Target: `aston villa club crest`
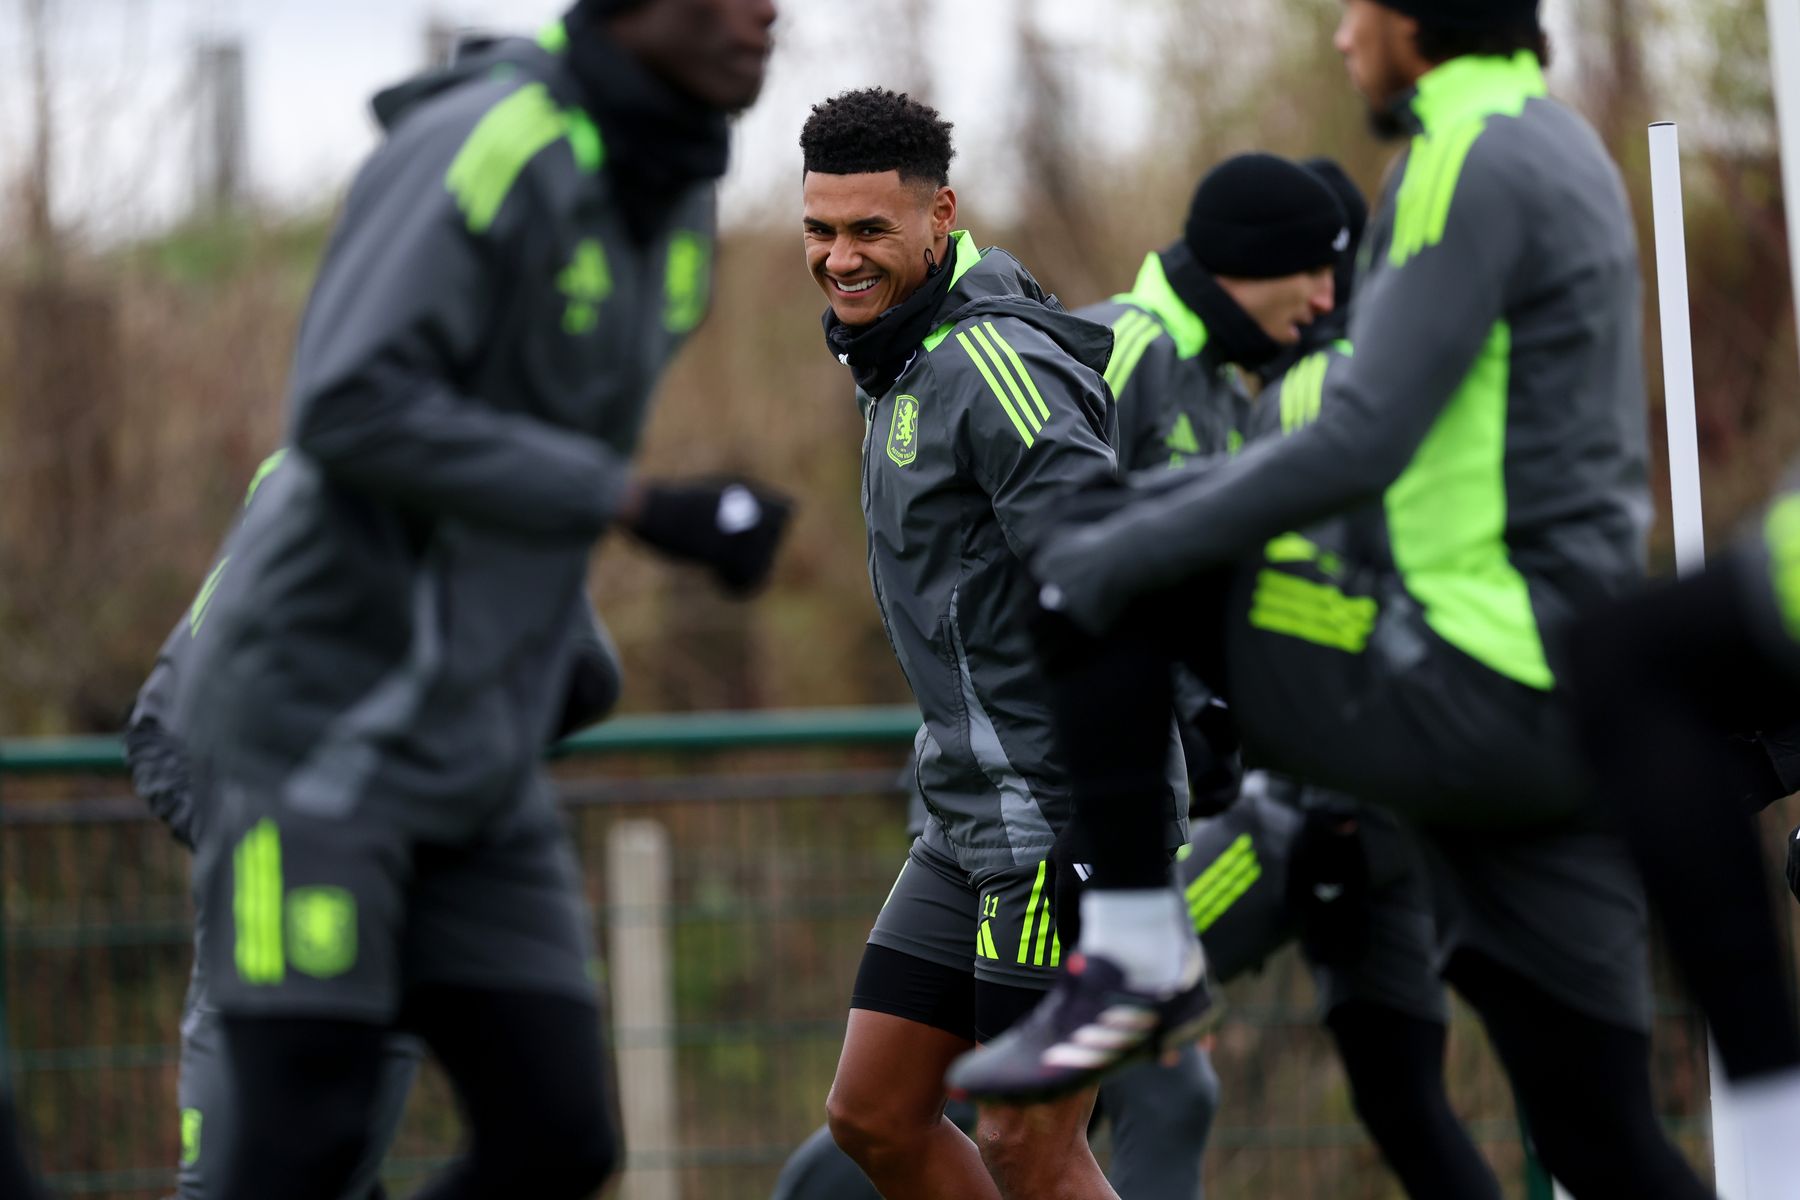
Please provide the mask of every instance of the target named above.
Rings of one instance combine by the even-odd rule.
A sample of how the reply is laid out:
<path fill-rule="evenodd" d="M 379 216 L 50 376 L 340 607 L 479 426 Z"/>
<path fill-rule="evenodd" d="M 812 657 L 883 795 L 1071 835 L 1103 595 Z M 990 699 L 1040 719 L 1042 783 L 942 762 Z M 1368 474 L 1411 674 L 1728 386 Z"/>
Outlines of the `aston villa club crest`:
<path fill-rule="evenodd" d="M 895 401 L 887 444 L 887 454 L 896 465 L 903 467 L 910 465 L 917 457 L 919 402 L 916 397 L 909 395 L 899 395 Z"/>

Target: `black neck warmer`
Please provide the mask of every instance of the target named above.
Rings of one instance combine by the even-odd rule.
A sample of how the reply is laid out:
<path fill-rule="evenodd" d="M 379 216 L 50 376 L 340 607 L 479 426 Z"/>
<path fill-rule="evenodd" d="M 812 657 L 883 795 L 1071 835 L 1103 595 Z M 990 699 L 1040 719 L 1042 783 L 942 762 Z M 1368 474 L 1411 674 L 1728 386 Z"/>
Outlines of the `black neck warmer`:
<path fill-rule="evenodd" d="M 894 384 L 913 354 L 935 326 L 955 272 L 950 267 L 930 259 L 927 278 L 906 300 L 880 314 L 874 321 L 862 326 L 846 326 L 829 306 L 821 318 L 828 346 L 832 353 L 850 368 L 857 384 L 870 398 L 879 399 Z M 946 255 L 954 259 L 957 250 L 953 239 L 947 245 Z"/>
<path fill-rule="evenodd" d="M 633 235 L 643 239 L 652 236 L 671 200 L 688 186 L 722 177 L 728 164 L 730 129 L 727 115 L 667 83 L 612 40 L 598 20 L 577 9 L 566 18 L 568 60 L 583 96 L 583 103 L 602 133 L 608 168 L 621 181 L 620 199 Z"/>
<path fill-rule="evenodd" d="M 1178 242 L 1159 254 L 1165 275 L 1176 294 L 1207 326 L 1208 338 L 1205 354 L 1222 363 L 1230 363 L 1252 371 L 1278 357 L 1284 348 L 1268 336 L 1222 287 L 1212 275 L 1199 265 L 1184 242 Z"/>

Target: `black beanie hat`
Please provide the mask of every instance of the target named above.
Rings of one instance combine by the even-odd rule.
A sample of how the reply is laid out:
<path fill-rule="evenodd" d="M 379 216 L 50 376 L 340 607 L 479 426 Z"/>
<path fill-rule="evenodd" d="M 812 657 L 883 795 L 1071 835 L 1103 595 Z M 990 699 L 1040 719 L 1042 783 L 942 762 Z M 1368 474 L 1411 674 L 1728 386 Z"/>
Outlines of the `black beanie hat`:
<path fill-rule="evenodd" d="M 1480 31 L 1510 28 L 1537 23 L 1539 10 L 1539 0 L 1377 0 L 1384 6 L 1437 28 Z"/>
<path fill-rule="evenodd" d="M 1349 240 L 1345 214 L 1329 186 L 1313 173 L 1293 162 L 1268 153 L 1238 155 L 1218 165 L 1202 179 L 1194 195 L 1183 238 L 1197 262 L 1214 275 L 1251 279 L 1273 278 L 1332 265 Z"/>
<path fill-rule="evenodd" d="M 1359 242 L 1367 222 L 1368 206 L 1363 193 L 1338 162 L 1324 155 L 1301 160 L 1301 165 L 1323 181 L 1331 190 L 1338 201 L 1346 219 L 1352 245 Z"/>
<path fill-rule="evenodd" d="M 1334 304 L 1339 311 L 1345 310 L 1351 301 L 1354 287 L 1356 255 L 1367 223 L 1368 207 L 1362 192 L 1339 164 L 1329 157 L 1320 156 L 1302 160 L 1302 166 L 1326 183 L 1338 200 L 1346 216 L 1349 237 L 1335 264 Z"/>
<path fill-rule="evenodd" d="M 571 15 L 590 20 L 602 19 L 641 5 L 646 0 L 578 0 L 571 11 Z"/>

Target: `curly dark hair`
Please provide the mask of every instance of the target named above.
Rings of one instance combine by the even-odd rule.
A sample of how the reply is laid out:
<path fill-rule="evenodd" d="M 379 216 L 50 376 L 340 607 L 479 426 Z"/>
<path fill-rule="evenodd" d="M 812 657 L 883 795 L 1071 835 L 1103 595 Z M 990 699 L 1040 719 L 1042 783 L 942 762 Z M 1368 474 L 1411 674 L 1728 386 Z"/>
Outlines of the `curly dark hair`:
<path fill-rule="evenodd" d="M 1551 64 L 1551 49 L 1548 36 L 1534 18 L 1511 26 L 1492 30 L 1471 31 L 1431 25 L 1428 20 L 1420 20 L 1415 41 L 1420 56 L 1432 64 L 1440 64 L 1455 58 L 1469 56 L 1511 56 L 1521 50 L 1532 51 L 1546 68 Z"/>
<path fill-rule="evenodd" d="M 832 174 L 862 174 L 897 170 L 902 179 L 929 183 L 935 187 L 947 186 L 949 165 L 955 153 L 951 137 L 952 127 L 935 109 L 904 94 L 878 87 L 845 92 L 813 106 L 800 136 L 805 171 Z"/>

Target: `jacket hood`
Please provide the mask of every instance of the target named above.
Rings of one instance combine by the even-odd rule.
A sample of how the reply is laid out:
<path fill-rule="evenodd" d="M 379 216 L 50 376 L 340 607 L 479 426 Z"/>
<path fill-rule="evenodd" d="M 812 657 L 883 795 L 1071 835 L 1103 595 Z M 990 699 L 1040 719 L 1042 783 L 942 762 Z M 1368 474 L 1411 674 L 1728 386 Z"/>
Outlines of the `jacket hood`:
<path fill-rule="evenodd" d="M 955 276 L 941 311 L 943 325 L 954 325 L 978 316 L 1004 315 L 1020 319 L 1043 332 L 1072 357 L 1100 375 L 1105 372 L 1113 350 L 1112 329 L 1068 312 L 1055 296 L 1046 292 L 1029 271 L 1007 251 L 996 247 L 977 250 L 970 234 L 960 230 L 952 235 L 956 243 Z"/>
<path fill-rule="evenodd" d="M 547 78 L 552 60 L 550 54 L 535 42 L 522 37 L 468 39 L 459 44 L 453 60 L 445 66 L 432 69 L 380 91 L 372 98 L 371 109 L 383 129 L 391 129 L 404 115 L 420 105 L 472 79 L 509 68 L 534 78 Z"/>

